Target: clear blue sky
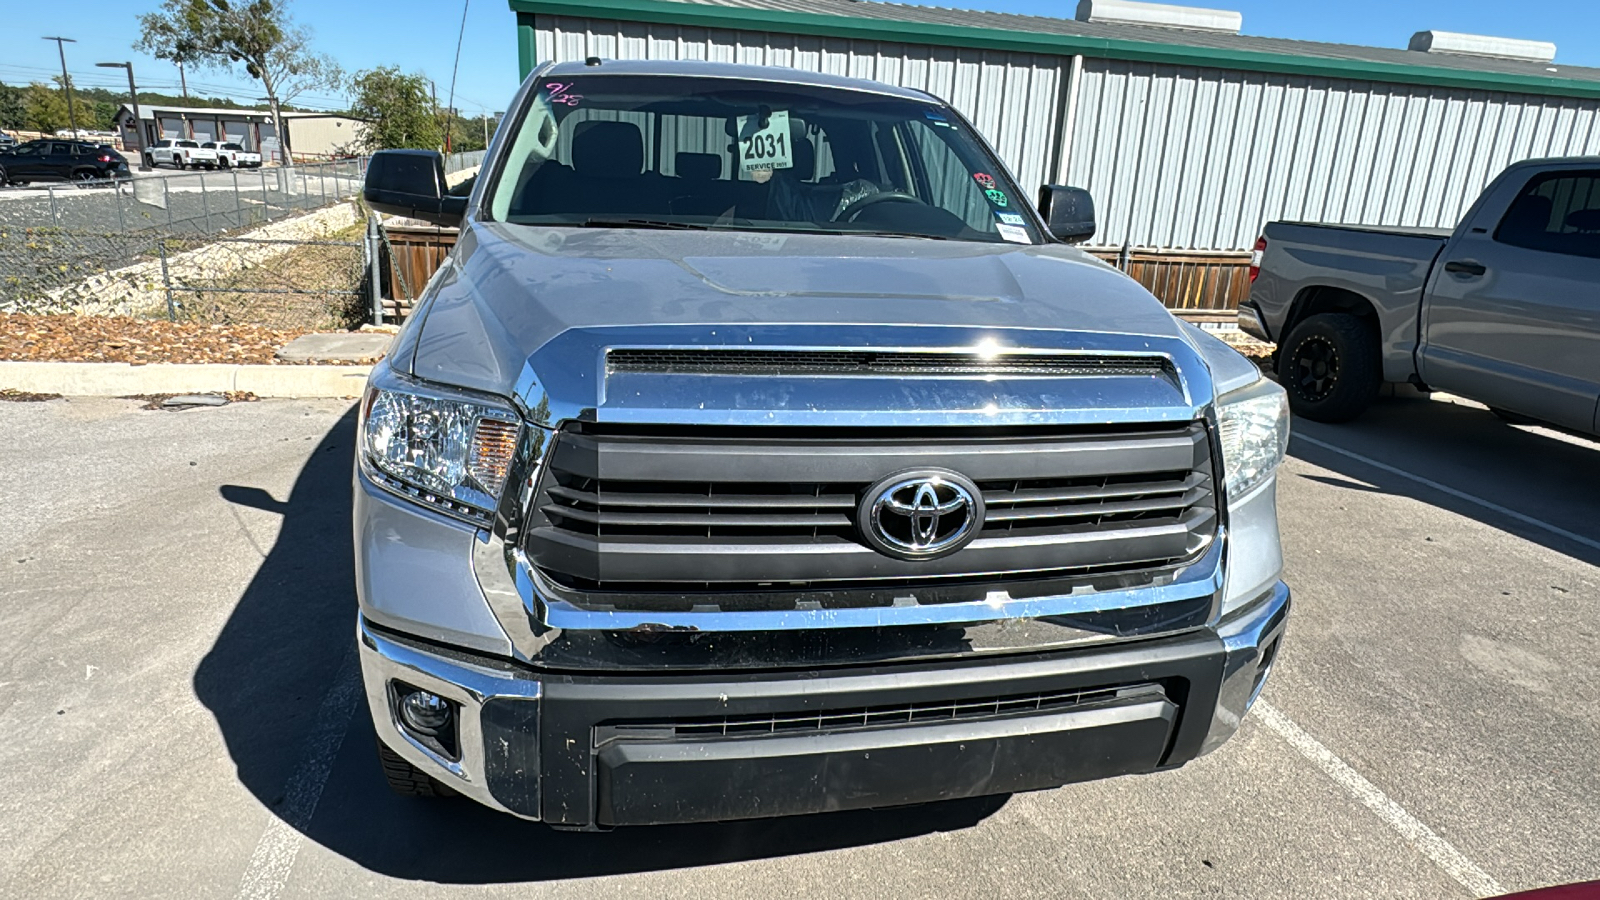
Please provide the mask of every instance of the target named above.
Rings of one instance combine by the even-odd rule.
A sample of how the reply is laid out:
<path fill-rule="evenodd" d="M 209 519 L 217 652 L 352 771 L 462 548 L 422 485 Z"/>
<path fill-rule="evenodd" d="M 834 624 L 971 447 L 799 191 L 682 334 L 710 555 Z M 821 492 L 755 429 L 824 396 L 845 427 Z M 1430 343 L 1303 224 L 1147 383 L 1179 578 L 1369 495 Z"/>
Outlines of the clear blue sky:
<path fill-rule="evenodd" d="M 1403 48 L 1413 31 L 1434 29 L 1553 41 L 1559 46 L 1557 63 L 1600 67 L 1600 3 L 1593 0 L 1344 0 L 1336 3 L 1292 0 L 1211 0 L 1194 3 L 1243 11 L 1246 34 Z M 177 91 L 175 67 L 134 53 L 131 47 L 137 31 L 137 14 L 157 6 L 157 0 L 75 0 L 68 2 L 8 2 L 5 35 L 0 38 L 0 80 L 13 84 L 46 79 L 60 70 L 55 44 L 37 39 L 44 34 L 74 37 L 79 43 L 67 45 L 68 67 L 78 83 L 115 87 L 127 84 L 120 71 L 94 68 L 94 62 L 133 59 L 141 89 Z M 314 31 L 313 44 L 351 70 L 395 64 L 435 79 L 441 104 L 446 100 L 462 7 L 456 0 L 291 0 L 291 14 Z M 517 71 L 514 18 L 503 0 L 470 0 L 455 103 L 468 115 L 503 109 L 516 87 Z M 1076 0 L 939 0 L 938 5 L 1071 17 Z M 241 76 L 212 72 L 190 72 L 191 93 L 227 95 L 248 103 L 261 95 L 260 88 Z M 333 93 L 302 98 L 306 106 L 340 108 L 345 98 Z"/>

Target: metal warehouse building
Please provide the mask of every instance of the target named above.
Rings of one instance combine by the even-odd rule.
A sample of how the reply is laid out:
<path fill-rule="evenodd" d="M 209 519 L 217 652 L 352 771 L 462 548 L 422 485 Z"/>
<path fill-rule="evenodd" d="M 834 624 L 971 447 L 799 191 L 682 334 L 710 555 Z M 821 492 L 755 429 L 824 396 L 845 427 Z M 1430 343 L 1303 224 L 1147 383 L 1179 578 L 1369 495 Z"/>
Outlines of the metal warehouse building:
<path fill-rule="evenodd" d="M 509 0 L 517 17 L 522 75 L 544 60 L 685 58 L 784 66 L 870 79 L 929 91 L 954 105 L 987 137 L 1025 188 L 1049 182 L 1086 187 L 1095 196 L 1102 224 L 1095 245 L 1130 249 L 1151 263 L 1193 260 L 1203 279 L 1164 291 L 1153 266 L 1141 279 L 1172 305 L 1233 305 L 1245 288 L 1230 270 L 1220 285 L 1217 270 L 1240 266 L 1266 220 L 1279 219 L 1432 227 L 1452 227 L 1483 186 L 1511 161 L 1538 156 L 1600 154 L 1600 69 L 1554 65 L 1554 46 L 1424 31 L 1404 50 L 1242 36 L 1238 15 L 1106 0 L 1085 0 L 1074 20 L 854 0 Z M 1134 21 L 1151 13 L 1177 17 L 1157 26 Z"/>

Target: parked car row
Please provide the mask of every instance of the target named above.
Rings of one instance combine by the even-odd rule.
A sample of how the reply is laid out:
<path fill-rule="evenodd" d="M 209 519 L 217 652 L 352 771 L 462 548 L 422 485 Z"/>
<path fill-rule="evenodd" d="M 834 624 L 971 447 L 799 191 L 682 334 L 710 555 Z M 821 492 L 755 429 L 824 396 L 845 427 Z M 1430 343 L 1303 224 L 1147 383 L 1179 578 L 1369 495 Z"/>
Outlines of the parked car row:
<path fill-rule="evenodd" d="M 40 139 L 13 146 L 0 146 L 0 185 L 25 185 L 35 181 L 67 181 L 88 182 L 131 177 L 127 159 L 108 145 L 72 140 Z"/>

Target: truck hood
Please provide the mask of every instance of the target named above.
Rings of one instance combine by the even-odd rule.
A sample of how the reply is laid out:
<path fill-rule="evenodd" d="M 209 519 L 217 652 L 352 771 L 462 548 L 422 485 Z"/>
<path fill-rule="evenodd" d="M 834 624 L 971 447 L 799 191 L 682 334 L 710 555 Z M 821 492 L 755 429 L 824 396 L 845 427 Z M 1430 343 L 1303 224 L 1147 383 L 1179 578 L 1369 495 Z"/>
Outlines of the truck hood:
<path fill-rule="evenodd" d="M 1110 267 L 1073 248 L 831 235 L 538 227 L 476 222 L 465 229 L 451 259 L 437 276 L 434 295 L 397 345 L 394 366 L 424 379 L 504 395 L 518 395 L 532 408 L 538 394 L 570 414 L 593 417 L 653 404 L 648 392 L 705 390 L 706 385 L 629 382 L 627 396 L 607 388 L 602 358 L 608 346 L 752 347 L 971 348 L 987 342 L 1008 348 L 1183 355 L 1174 368 L 1203 370 L 1193 338 L 1146 290 Z M 766 407 L 800 404 L 815 411 L 819 395 L 752 396 L 747 390 L 740 398 L 715 400 L 711 406 Z M 896 405 L 969 404 L 978 396 L 920 396 L 908 402 L 900 385 Z M 884 400 L 854 385 L 855 405 L 869 407 Z M 1182 407 L 1197 403 L 1193 385 L 1181 384 Z M 1130 396 L 1113 404 L 1144 403 L 1147 415 L 1151 396 Z M 1209 383 L 1197 402 L 1209 401 Z"/>

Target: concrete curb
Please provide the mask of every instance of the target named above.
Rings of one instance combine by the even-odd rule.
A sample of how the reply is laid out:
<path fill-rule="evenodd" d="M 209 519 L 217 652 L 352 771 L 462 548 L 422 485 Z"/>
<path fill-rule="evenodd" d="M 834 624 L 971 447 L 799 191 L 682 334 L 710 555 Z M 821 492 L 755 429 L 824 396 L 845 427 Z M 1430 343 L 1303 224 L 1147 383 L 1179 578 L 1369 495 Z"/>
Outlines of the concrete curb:
<path fill-rule="evenodd" d="M 244 391 L 266 398 L 344 398 L 360 396 L 371 365 L 306 365 L 150 364 L 0 361 L 0 389 L 73 396 L 116 396 Z"/>

